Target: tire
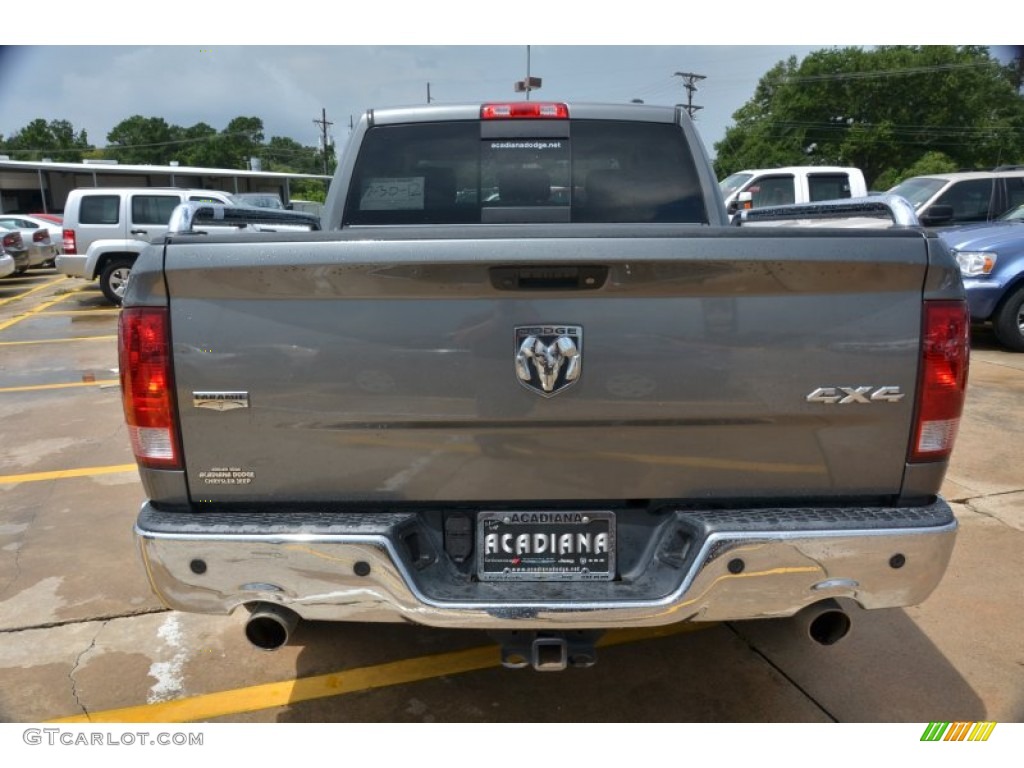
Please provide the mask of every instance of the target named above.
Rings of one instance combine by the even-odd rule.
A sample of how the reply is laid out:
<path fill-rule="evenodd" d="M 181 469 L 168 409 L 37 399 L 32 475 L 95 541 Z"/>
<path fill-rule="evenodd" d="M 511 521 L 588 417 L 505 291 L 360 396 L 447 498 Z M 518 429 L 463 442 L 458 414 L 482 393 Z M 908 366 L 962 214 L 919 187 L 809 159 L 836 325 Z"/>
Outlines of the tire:
<path fill-rule="evenodd" d="M 996 338 L 1004 347 L 1017 352 L 1024 352 L 1024 286 L 1020 286 L 1002 302 L 993 318 L 993 328 Z"/>
<path fill-rule="evenodd" d="M 116 305 L 121 305 L 132 267 L 134 263 L 134 259 L 116 258 L 110 261 L 104 266 L 99 279 L 100 287 L 105 297 L 112 303 Z"/>

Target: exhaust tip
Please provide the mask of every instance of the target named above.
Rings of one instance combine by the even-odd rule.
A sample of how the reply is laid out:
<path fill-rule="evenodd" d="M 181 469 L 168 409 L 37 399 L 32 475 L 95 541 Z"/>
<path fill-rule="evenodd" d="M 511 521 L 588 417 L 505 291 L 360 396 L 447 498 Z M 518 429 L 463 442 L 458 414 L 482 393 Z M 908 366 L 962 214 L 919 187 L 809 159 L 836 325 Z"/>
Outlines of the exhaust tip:
<path fill-rule="evenodd" d="M 830 646 L 840 641 L 849 633 L 851 626 L 851 621 L 848 615 L 842 610 L 828 610 L 813 619 L 809 624 L 808 631 L 811 639 L 823 646 Z"/>
<path fill-rule="evenodd" d="M 269 604 L 258 604 L 252 608 L 250 616 L 245 625 L 245 634 L 248 641 L 256 648 L 267 651 L 275 651 L 287 644 L 298 622 L 299 616 L 289 609 L 280 606 Z"/>
<path fill-rule="evenodd" d="M 807 606 L 788 619 L 788 624 L 799 639 L 809 639 L 822 646 L 831 646 L 842 640 L 849 632 L 852 626 L 852 619 L 843 606 L 835 598 L 827 598 Z"/>

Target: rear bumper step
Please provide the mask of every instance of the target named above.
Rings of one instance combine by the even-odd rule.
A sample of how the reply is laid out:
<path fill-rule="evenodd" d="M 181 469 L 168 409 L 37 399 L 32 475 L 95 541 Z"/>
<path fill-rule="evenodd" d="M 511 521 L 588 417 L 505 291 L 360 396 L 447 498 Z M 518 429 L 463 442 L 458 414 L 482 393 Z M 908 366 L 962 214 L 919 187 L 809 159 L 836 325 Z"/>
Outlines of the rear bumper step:
<path fill-rule="evenodd" d="M 771 508 L 736 511 L 670 510 L 636 528 L 635 557 L 623 558 L 618 579 L 604 582 L 478 582 L 470 566 L 460 567 L 445 555 L 440 529 L 415 512 L 249 512 L 201 514 L 163 512 L 144 504 L 136 525 L 136 535 L 153 588 L 169 607 L 190 612 L 226 614 L 243 605 L 267 603 L 285 606 L 306 620 L 401 621 L 439 627 L 497 630 L 587 629 L 665 625 L 680 621 L 716 621 L 791 616 L 807 606 L 831 598 L 850 598 L 867 609 L 919 604 L 932 592 L 946 570 L 958 526 L 949 506 L 940 498 L 928 506 L 908 508 Z"/>

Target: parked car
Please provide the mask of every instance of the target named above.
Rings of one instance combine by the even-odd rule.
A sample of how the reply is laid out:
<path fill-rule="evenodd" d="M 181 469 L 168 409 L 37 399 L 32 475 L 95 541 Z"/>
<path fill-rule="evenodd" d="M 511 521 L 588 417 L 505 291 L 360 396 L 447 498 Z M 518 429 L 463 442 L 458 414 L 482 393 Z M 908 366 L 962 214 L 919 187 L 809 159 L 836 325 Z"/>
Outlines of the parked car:
<path fill-rule="evenodd" d="M 63 231 L 62 226 L 62 217 L 47 214 L 43 215 L 31 214 L 0 214 L 0 224 L 13 226 L 22 230 L 28 230 L 41 228 L 47 230 L 52 244 L 59 251 L 62 246 Z"/>
<path fill-rule="evenodd" d="M 14 258 L 6 252 L 1 241 L 0 243 L 0 278 L 6 277 L 13 274 L 16 269 Z"/>
<path fill-rule="evenodd" d="M 36 218 L 43 219 L 47 221 L 58 225 L 58 226 L 62 225 L 63 220 L 63 216 L 58 214 L 34 212 L 28 215 Z"/>
<path fill-rule="evenodd" d="M 1011 210 L 992 223 L 941 230 L 939 234 L 951 249 L 959 264 L 968 299 L 972 323 L 990 323 L 998 341 L 1009 350 L 1024 352 L 1024 203 Z"/>
<path fill-rule="evenodd" d="M 16 230 L 21 233 L 26 246 L 28 248 L 31 267 L 38 267 L 53 266 L 60 249 L 51 238 L 50 229 L 36 225 L 26 227 L 20 226 L 24 219 L 19 216 L 0 216 L 0 229 L 11 230 Z"/>
<path fill-rule="evenodd" d="M 323 203 L 314 201 L 291 199 L 289 204 L 292 211 L 312 213 L 318 217 L 322 215 L 323 207 Z"/>
<path fill-rule="evenodd" d="M 172 212 L 182 202 L 205 202 L 231 205 L 230 195 L 223 192 L 197 189 L 167 188 L 99 188 L 76 188 L 69 193 L 65 204 L 63 228 L 63 252 L 56 260 L 57 270 L 65 275 L 93 280 L 98 278 L 101 290 L 111 303 L 120 304 L 132 267 L 139 253 L 152 241 L 160 239 L 166 231 Z"/>
<path fill-rule="evenodd" d="M 916 176 L 905 180 L 890 189 L 888 193 L 902 196 L 913 205 L 920 221 L 926 226 L 941 227 L 992 221 L 1007 211 L 1024 202 L 1024 168 L 1017 167 L 1005 170 L 962 172 Z"/>
<path fill-rule="evenodd" d="M 11 256 L 15 266 L 14 273 L 16 276 L 22 274 L 29 268 L 30 262 L 29 254 L 20 231 L 16 230 L 0 229 L 0 245 L 7 254 Z"/>

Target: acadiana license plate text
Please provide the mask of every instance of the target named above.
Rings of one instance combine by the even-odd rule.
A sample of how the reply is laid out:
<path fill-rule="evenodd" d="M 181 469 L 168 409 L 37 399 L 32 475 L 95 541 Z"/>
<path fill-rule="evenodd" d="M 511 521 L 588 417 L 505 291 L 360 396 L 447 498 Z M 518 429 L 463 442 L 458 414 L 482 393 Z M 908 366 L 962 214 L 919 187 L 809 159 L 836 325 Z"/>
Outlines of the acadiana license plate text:
<path fill-rule="evenodd" d="M 608 580 L 614 577 L 614 515 L 610 512 L 482 512 L 479 519 L 478 538 L 479 577 L 484 580 Z"/>

